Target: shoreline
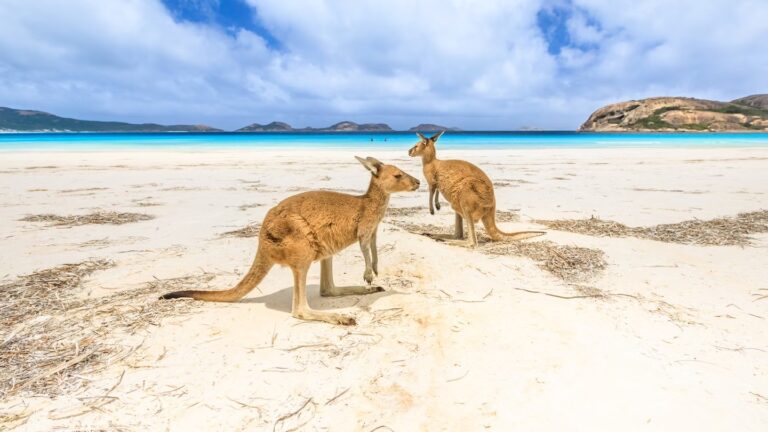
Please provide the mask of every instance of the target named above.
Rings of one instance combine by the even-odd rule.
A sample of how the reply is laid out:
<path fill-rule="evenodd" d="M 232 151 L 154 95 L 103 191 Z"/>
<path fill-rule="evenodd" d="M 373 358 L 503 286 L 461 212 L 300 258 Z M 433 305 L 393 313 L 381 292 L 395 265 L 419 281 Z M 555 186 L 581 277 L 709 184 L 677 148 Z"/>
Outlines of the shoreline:
<path fill-rule="evenodd" d="M 280 156 L 286 153 L 293 155 L 305 154 L 309 151 L 319 153 L 325 156 L 337 154 L 346 156 L 355 154 L 375 152 L 392 156 L 403 156 L 418 162 L 419 158 L 412 158 L 407 155 L 408 147 L 362 147 L 313 147 L 273 146 L 271 147 L 249 147 L 189 148 L 157 147 L 94 149 L 60 149 L 56 150 L 42 149 L 0 149 L 0 153 L 22 157 L 45 159 L 52 154 L 59 156 L 69 154 L 76 155 L 133 156 L 166 154 L 171 155 L 239 155 L 243 154 L 268 157 Z M 682 146 L 664 147 L 578 147 L 574 146 L 558 147 L 479 148 L 451 147 L 442 149 L 440 154 L 475 155 L 482 158 L 487 154 L 500 155 L 532 155 L 545 154 L 571 156 L 594 154 L 607 154 L 613 156 L 637 157 L 646 154 L 656 158 L 662 155 L 674 155 L 699 152 L 712 153 L 727 151 L 762 154 L 768 151 L 768 142 L 765 146 L 713 146 L 694 147 Z"/>
<path fill-rule="evenodd" d="M 345 132 L 336 133 L 248 133 L 116 134 L 37 134 L 10 136 L 0 136 L 0 153 L 7 154 L 17 152 L 111 152 L 140 151 L 149 153 L 159 151 L 201 152 L 264 151 L 382 151 L 410 148 L 417 140 L 415 133 L 407 132 L 385 133 Z M 465 132 L 448 134 L 441 138 L 440 148 L 444 150 L 503 151 L 533 150 L 600 149 L 699 149 L 722 148 L 727 149 L 768 148 L 768 133 L 721 133 L 701 134 L 665 133 L 658 134 L 648 133 L 514 132 Z"/>
<path fill-rule="evenodd" d="M 398 151 L 402 146 L 390 146 L 382 147 L 368 146 L 283 146 L 279 145 L 269 146 L 260 145 L 248 146 L 224 146 L 210 147 L 194 146 L 183 148 L 179 146 L 158 146 L 134 147 L 128 148 L 116 146 L 112 148 L 53 148 L 47 147 L 10 149 L 0 146 L 0 153 L 10 154 L 73 153 L 140 153 L 144 152 L 151 153 L 163 152 L 170 153 L 231 153 L 253 151 L 280 152 L 284 151 L 295 152 L 317 151 L 324 152 Z M 452 146 L 442 149 L 447 152 L 459 151 L 464 152 L 497 152 L 502 153 L 520 151 L 563 151 L 576 150 L 615 151 L 638 150 L 642 151 L 653 150 L 738 150 L 768 149 L 768 140 L 765 144 L 745 145 L 722 145 L 717 143 L 696 145 L 677 145 L 671 146 L 661 144 L 657 146 L 642 144 L 623 146 L 619 145 L 603 146 L 599 145 L 537 146 L 527 146 L 523 145 L 514 147 Z"/>

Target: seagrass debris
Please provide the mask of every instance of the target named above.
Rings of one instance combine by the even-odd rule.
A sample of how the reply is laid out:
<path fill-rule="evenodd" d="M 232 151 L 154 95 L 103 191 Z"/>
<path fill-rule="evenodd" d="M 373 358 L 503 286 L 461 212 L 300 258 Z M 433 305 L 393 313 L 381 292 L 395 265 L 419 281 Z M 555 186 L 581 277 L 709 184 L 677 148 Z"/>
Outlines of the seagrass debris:
<path fill-rule="evenodd" d="M 26 222 L 45 222 L 52 226 L 65 226 L 69 227 L 93 224 L 108 224 L 117 225 L 150 220 L 155 216 L 139 213 L 106 211 L 101 211 L 83 215 L 68 215 L 64 216 L 52 214 L 29 215 L 19 220 Z"/>
<path fill-rule="evenodd" d="M 122 343 L 126 338 L 115 335 L 133 335 L 151 325 L 157 325 L 162 318 L 186 312 L 197 306 L 195 302 L 170 302 L 156 300 L 159 294 L 173 290 L 199 288 L 214 278 L 215 274 L 209 273 L 153 281 L 140 288 L 94 298 L 85 298 L 82 294 L 82 284 L 92 273 L 114 267 L 112 262 L 105 260 L 89 260 L 79 263 L 67 264 L 21 276 L 0 286 L 0 399 L 19 393 L 52 396 L 71 393 L 84 385 L 83 374 L 94 372 L 131 354 L 136 347 Z"/>
<path fill-rule="evenodd" d="M 632 227 L 613 221 L 596 218 L 573 220 L 536 220 L 535 222 L 546 226 L 551 229 L 602 237 L 634 237 L 671 243 L 726 246 L 731 245 L 745 246 L 751 243 L 750 234 L 768 232 L 768 209 L 753 212 L 741 213 L 734 217 L 722 217 L 709 220 L 689 220 L 671 224 L 663 224 L 647 227 Z"/>

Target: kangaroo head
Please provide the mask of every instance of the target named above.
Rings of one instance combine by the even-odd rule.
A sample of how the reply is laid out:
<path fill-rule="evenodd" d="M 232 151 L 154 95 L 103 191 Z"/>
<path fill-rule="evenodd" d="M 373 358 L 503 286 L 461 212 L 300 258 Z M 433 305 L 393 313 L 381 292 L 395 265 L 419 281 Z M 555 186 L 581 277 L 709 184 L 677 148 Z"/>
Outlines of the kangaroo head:
<path fill-rule="evenodd" d="M 417 134 L 420 139 L 420 141 L 409 150 L 409 156 L 414 157 L 425 155 L 435 155 L 435 143 L 445 131 L 440 131 L 431 137 L 427 138 L 422 133 L 417 132 Z"/>
<path fill-rule="evenodd" d="M 368 157 L 364 159 L 356 156 L 356 159 L 372 173 L 372 181 L 378 185 L 383 190 L 388 193 L 404 191 L 414 191 L 418 189 L 420 184 L 419 180 L 401 170 L 393 165 L 387 165 L 372 157 Z"/>

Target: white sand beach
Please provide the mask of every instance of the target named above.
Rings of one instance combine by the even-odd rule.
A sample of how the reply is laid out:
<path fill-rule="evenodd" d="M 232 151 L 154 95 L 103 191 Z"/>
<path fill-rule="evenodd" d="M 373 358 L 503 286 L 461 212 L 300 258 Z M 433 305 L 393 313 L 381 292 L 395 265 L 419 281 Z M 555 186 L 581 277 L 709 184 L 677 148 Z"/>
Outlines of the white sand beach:
<path fill-rule="evenodd" d="M 174 288 L 223 289 L 233 286 L 248 268 L 256 251 L 257 238 L 222 235 L 261 221 L 269 208 L 296 192 L 321 188 L 359 194 L 366 189 L 370 174 L 345 150 L 0 152 L 0 290 L 23 286 L 24 277 L 48 269 L 95 260 L 109 262 L 68 287 L 61 299 L 31 299 L 67 312 L 38 311 L 0 330 L 0 351 L 33 369 L 16 382 L 9 368 L 0 373 L 0 429 L 25 431 L 92 430 L 562 431 L 767 431 L 768 415 L 768 233 L 745 232 L 746 245 L 683 244 L 633 236 L 610 237 L 555 230 L 535 221 L 598 218 L 636 227 L 729 217 L 768 209 L 768 148 L 713 149 L 582 149 L 443 151 L 438 157 L 467 159 L 482 167 L 496 183 L 497 208 L 508 216 L 498 224 L 503 230 L 544 229 L 548 235 L 525 242 L 592 249 L 606 264 L 564 280 L 526 255 L 490 252 L 488 244 L 475 251 L 418 234 L 432 225 L 448 229 L 455 219 L 447 203 L 435 216 L 429 214 L 420 160 L 408 158 L 405 150 L 367 153 L 423 179 L 420 191 L 393 195 L 389 207 L 407 209 L 385 216 L 378 236 L 382 293 L 331 299 L 318 296 L 319 264 L 313 265 L 308 282 L 311 306 L 355 314 L 358 324 L 351 327 L 299 321 L 290 316 L 292 277 L 289 269 L 274 267 L 260 286 L 239 303 L 223 304 L 175 300 L 160 306 L 156 296 Z M 96 212 L 138 213 L 153 218 L 121 224 L 73 224 L 64 219 L 20 220 L 33 215 L 87 215 Z M 335 280 L 340 285 L 361 284 L 365 264 L 355 244 L 335 258 Z M 35 334 L 55 336 L 56 359 L 33 352 Z M 57 338 L 56 325 L 70 319 L 84 327 L 73 337 Z M 19 300 L 5 296 L 0 307 L 14 308 Z M 63 307 L 66 295 L 81 306 Z"/>

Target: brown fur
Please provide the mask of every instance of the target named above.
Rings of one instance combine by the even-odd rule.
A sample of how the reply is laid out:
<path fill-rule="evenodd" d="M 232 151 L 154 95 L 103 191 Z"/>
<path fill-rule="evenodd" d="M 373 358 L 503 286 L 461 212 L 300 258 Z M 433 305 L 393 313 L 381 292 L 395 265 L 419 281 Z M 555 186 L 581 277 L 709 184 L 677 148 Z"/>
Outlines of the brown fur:
<path fill-rule="evenodd" d="M 306 299 L 306 279 L 308 270 L 312 262 L 321 260 L 321 296 L 331 296 L 379 292 L 382 288 L 370 285 L 377 272 L 376 230 L 386 211 L 391 192 L 418 190 L 419 181 L 392 165 L 386 165 L 371 157 L 365 159 L 357 158 L 372 174 L 367 192 L 362 197 L 327 191 L 315 191 L 298 194 L 285 199 L 267 213 L 261 227 L 257 254 L 249 271 L 234 288 L 222 291 L 179 291 L 163 295 L 163 299 L 189 297 L 199 300 L 229 302 L 238 301 L 259 284 L 274 264 L 289 266 L 293 270 L 294 280 L 292 315 L 299 319 L 324 321 L 336 324 L 355 324 L 355 318 L 336 313 L 322 312 L 311 309 Z M 332 271 L 332 256 L 357 241 L 360 245 L 366 264 L 364 276 L 367 286 L 345 287 L 336 287 L 333 282 Z"/>
<path fill-rule="evenodd" d="M 463 239 L 463 220 L 466 220 L 469 232 L 468 245 L 472 247 L 477 247 L 477 240 L 474 223 L 482 221 L 488 234 L 492 241 L 497 241 L 505 237 L 517 240 L 539 236 L 546 233 L 539 231 L 528 231 L 509 233 L 504 232 L 497 228 L 495 218 L 496 202 L 492 182 L 480 168 L 468 162 L 461 160 L 437 160 L 435 146 L 436 142 L 443 132 L 439 132 L 430 138 L 418 133 L 420 140 L 416 145 L 409 150 L 409 156 L 413 157 L 422 156 L 423 171 L 429 187 L 429 205 L 430 213 L 434 215 L 434 209 L 440 210 L 438 191 L 449 202 L 456 213 L 455 224 L 455 239 Z"/>

